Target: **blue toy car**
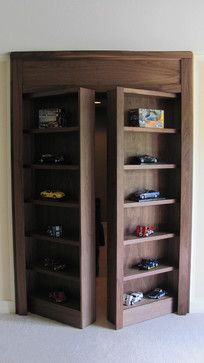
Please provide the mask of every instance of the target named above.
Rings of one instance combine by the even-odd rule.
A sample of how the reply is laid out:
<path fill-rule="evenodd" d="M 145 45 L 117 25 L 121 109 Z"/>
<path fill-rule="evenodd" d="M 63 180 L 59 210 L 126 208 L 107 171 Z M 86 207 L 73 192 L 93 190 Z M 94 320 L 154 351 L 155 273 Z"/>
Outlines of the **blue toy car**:
<path fill-rule="evenodd" d="M 155 268 L 159 266 L 159 260 L 155 259 L 142 259 L 140 263 L 138 264 L 137 265 L 138 268 L 142 270 L 149 270 Z"/>
<path fill-rule="evenodd" d="M 142 191 L 138 191 L 130 195 L 129 198 L 130 200 L 137 201 L 154 200 L 161 197 L 159 196 L 161 195 L 159 191 L 151 190 L 146 190 L 146 189 Z"/>
<path fill-rule="evenodd" d="M 153 299 L 159 299 L 167 295 L 167 291 L 164 290 L 160 288 L 155 288 L 154 290 L 150 291 L 147 295 L 148 298 Z"/>

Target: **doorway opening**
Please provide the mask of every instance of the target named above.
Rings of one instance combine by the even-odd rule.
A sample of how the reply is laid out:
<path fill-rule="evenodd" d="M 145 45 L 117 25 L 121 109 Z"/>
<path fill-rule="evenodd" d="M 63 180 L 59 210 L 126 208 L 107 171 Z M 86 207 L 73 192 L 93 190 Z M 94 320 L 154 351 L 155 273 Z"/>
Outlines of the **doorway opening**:
<path fill-rule="evenodd" d="M 103 324 L 107 321 L 107 128 L 108 124 L 107 101 L 107 93 L 96 93 L 95 102 L 95 187 L 96 209 L 96 319 L 98 323 Z"/>

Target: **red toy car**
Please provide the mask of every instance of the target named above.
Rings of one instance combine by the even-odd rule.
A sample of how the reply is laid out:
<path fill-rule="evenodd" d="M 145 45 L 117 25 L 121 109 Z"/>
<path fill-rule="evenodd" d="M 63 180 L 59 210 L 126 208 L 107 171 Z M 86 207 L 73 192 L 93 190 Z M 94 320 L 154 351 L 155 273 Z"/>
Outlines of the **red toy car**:
<path fill-rule="evenodd" d="M 155 231 L 155 227 L 151 226 L 144 226 L 138 225 L 136 228 L 136 236 L 139 237 L 147 237 L 154 233 Z"/>

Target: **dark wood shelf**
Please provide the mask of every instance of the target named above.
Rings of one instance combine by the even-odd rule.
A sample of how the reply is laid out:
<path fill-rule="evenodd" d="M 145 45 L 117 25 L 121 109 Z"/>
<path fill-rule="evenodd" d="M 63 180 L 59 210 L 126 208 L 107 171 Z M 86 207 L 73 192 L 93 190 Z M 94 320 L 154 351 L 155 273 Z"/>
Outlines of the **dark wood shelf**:
<path fill-rule="evenodd" d="M 174 204 L 178 201 L 177 200 L 173 198 L 171 199 L 165 199 L 149 201 L 135 202 L 129 201 L 125 201 L 124 206 L 124 208 L 128 208 L 143 207 L 153 206 L 158 205 L 163 205 Z"/>
<path fill-rule="evenodd" d="M 79 170 L 79 166 L 77 165 L 56 164 L 32 164 L 30 165 L 24 165 L 24 168 L 29 168 L 37 170 Z"/>
<path fill-rule="evenodd" d="M 152 235 L 148 237 L 137 237 L 132 235 L 128 236 L 125 236 L 124 242 L 124 246 L 132 245 L 140 243 L 155 241 L 162 240 L 170 239 L 175 237 L 176 235 L 175 233 L 161 232 L 157 232 Z"/>
<path fill-rule="evenodd" d="M 175 164 L 159 163 L 155 163 L 157 164 L 148 164 L 134 165 L 128 164 L 124 165 L 124 170 L 143 170 L 160 169 L 173 169 L 177 168 L 177 165 Z"/>
<path fill-rule="evenodd" d="M 178 300 L 174 297 L 168 295 L 160 299 L 156 300 L 145 298 L 141 301 L 134 305 L 130 307 L 123 307 L 123 325 L 125 326 L 136 323 L 144 321 L 150 319 L 155 318 L 159 316 L 171 313 L 175 310 L 176 300 Z"/>
<path fill-rule="evenodd" d="M 125 132 L 130 132 L 147 133 L 153 133 L 170 134 L 174 134 L 178 132 L 178 130 L 173 128 L 149 128 L 135 127 L 125 126 L 124 129 Z"/>
<path fill-rule="evenodd" d="M 35 239 L 43 241 L 47 241 L 56 243 L 65 244 L 72 246 L 78 247 L 80 246 L 80 242 L 76 240 L 72 239 L 67 238 L 69 237 L 58 238 L 54 238 L 47 236 L 49 235 L 39 233 L 31 232 L 30 233 L 26 233 L 26 237 Z"/>
<path fill-rule="evenodd" d="M 125 270 L 124 275 L 123 281 L 126 282 L 128 281 L 137 279 L 151 276 L 161 274 L 170 272 L 175 270 L 176 268 L 173 266 L 166 265 L 162 264 L 159 265 L 159 266 L 153 269 L 149 270 L 140 270 L 136 268 L 130 268 Z"/>
<path fill-rule="evenodd" d="M 65 308 L 77 310 L 79 311 L 80 309 L 80 304 L 79 300 L 72 297 L 71 297 L 65 302 L 60 303 L 56 303 L 43 294 L 41 293 L 35 293 L 30 296 L 30 298 L 36 300 L 41 300 L 45 302 L 49 305 L 54 305 L 59 307 L 60 308 Z"/>
<path fill-rule="evenodd" d="M 30 200 L 26 200 L 25 203 L 30 203 L 36 205 L 52 206 L 55 207 L 74 208 L 79 208 L 79 204 L 78 202 L 66 201 L 55 201 L 36 199 L 32 199 Z"/>
<path fill-rule="evenodd" d="M 35 293 L 29 296 L 29 302 L 30 310 L 32 313 L 41 315 L 45 317 L 59 321 L 63 323 L 72 325 L 76 327 L 82 327 L 80 307 L 80 303 L 78 299 L 69 298 L 68 301 L 61 303 L 56 303 L 51 300 L 47 297 L 42 294 Z"/>
<path fill-rule="evenodd" d="M 41 128 L 25 129 L 24 128 L 23 133 L 30 134 L 42 134 L 59 133 L 63 133 L 74 132 L 79 131 L 79 127 L 77 126 L 72 126 L 74 127 L 70 127 L 52 128 Z"/>
<path fill-rule="evenodd" d="M 60 278 L 66 279 L 70 281 L 79 282 L 80 279 L 76 272 L 74 271 L 54 271 L 44 268 L 40 266 L 34 266 L 33 268 L 27 269 L 27 270 L 31 272 L 35 272 L 46 275 L 55 277 Z"/>
<path fill-rule="evenodd" d="M 168 98 L 166 99 L 173 98 L 177 98 L 177 94 L 175 93 L 169 92 L 165 92 L 152 90 L 148 90 L 132 88 L 124 88 L 124 94 L 132 94 L 151 97 Z"/>

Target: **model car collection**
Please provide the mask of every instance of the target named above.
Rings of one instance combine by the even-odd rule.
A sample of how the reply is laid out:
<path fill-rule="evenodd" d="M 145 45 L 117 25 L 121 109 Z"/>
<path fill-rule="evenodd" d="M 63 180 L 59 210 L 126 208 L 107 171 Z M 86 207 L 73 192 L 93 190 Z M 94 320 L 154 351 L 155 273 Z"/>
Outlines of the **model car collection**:
<path fill-rule="evenodd" d="M 136 202 L 143 201 L 159 199 L 161 196 L 161 195 L 159 191 L 152 190 L 148 190 L 146 189 L 142 191 L 137 191 L 131 194 L 128 198 L 129 199 L 133 201 L 138 201 Z"/>
<path fill-rule="evenodd" d="M 143 293 L 141 292 L 133 292 L 129 294 L 124 294 L 123 297 L 123 304 L 127 306 L 130 306 L 135 304 L 143 299 Z"/>
<path fill-rule="evenodd" d="M 141 270 L 148 270 L 153 269 L 159 266 L 159 260 L 155 259 L 142 259 L 141 262 L 136 265 L 136 267 L 137 267 Z"/>
<path fill-rule="evenodd" d="M 144 154 L 146 155 L 141 155 L 133 156 L 129 158 L 129 163 L 132 164 L 140 165 L 143 164 L 154 164 L 158 163 L 158 158 L 150 155 L 148 155 Z"/>
<path fill-rule="evenodd" d="M 149 297 L 147 298 L 154 299 L 159 299 L 167 295 L 167 291 L 164 290 L 160 288 L 155 288 L 155 289 L 149 292 L 147 296 Z"/>
<path fill-rule="evenodd" d="M 65 193 L 61 191 L 47 190 L 43 191 L 40 194 L 41 197 L 47 199 L 61 199 L 65 197 Z"/>
<path fill-rule="evenodd" d="M 66 301 L 67 299 L 64 291 L 52 291 L 54 292 L 50 292 L 49 295 L 49 299 L 56 303 L 62 303 Z"/>
<path fill-rule="evenodd" d="M 151 226 L 144 226 L 138 225 L 136 228 L 136 236 L 139 237 L 147 237 L 155 233 L 155 227 Z"/>
<path fill-rule="evenodd" d="M 46 257 L 46 259 L 45 257 L 42 263 L 42 267 L 47 269 L 51 271 L 59 272 L 60 271 L 64 271 L 66 268 L 66 264 L 62 262 L 59 260 L 57 260 L 53 258 Z"/>
<path fill-rule="evenodd" d="M 124 293 L 123 296 L 123 305 L 127 306 L 131 306 L 136 304 L 144 298 L 151 299 L 160 299 L 167 295 L 169 293 L 165 290 L 160 288 L 155 288 L 155 289 L 151 291 L 146 294 L 144 294 L 141 292 L 136 292 Z"/>
<path fill-rule="evenodd" d="M 62 154 L 56 154 L 44 153 L 46 154 L 41 154 L 39 161 L 39 163 L 44 164 L 64 164 L 65 162 L 65 155 L 61 153 Z"/>

